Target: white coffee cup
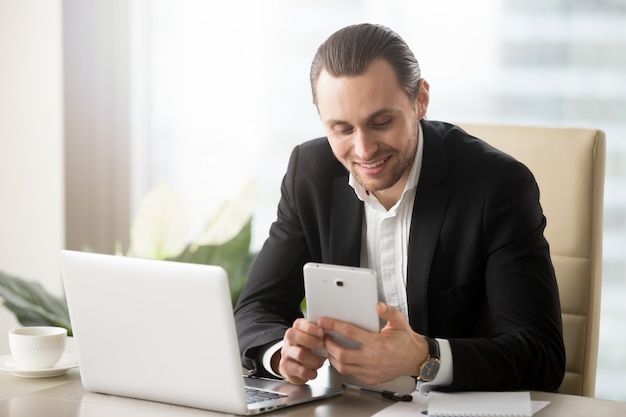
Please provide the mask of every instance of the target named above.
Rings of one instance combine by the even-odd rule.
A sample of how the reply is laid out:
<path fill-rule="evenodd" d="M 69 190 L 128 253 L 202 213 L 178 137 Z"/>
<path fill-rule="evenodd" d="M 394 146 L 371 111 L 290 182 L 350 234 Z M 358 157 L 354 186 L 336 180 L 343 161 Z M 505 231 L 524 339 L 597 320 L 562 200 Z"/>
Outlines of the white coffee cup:
<path fill-rule="evenodd" d="M 31 327 L 24 327 L 13 329 L 9 331 L 9 345 L 12 356 L 18 366 L 23 369 L 45 369 L 52 368 L 60 359 L 64 351 L 67 337 L 67 330 L 64 328 L 49 326 L 35 326 Z"/>

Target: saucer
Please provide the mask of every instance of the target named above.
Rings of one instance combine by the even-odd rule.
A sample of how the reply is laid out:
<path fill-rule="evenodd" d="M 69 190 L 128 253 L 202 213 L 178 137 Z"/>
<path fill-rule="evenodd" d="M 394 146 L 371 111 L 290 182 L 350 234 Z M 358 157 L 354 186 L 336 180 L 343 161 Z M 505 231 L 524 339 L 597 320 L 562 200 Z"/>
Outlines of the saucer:
<path fill-rule="evenodd" d="M 39 369 L 28 369 L 20 368 L 10 354 L 4 356 L 0 356 L 0 371 L 7 371 L 18 377 L 31 378 L 40 378 L 53 377 L 63 375 L 73 368 L 78 367 L 78 359 L 73 355 L 63 355 L 56 365 L 51 368 Z"/>

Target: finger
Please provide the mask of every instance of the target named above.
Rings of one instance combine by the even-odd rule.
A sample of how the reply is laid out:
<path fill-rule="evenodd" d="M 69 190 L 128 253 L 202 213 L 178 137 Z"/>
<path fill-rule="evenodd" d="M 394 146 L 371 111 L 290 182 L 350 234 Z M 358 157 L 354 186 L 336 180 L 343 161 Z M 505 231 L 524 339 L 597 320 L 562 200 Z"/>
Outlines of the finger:
<path fill-rule="evenodd" d="M 318 321 L 319 326 L 325 331 L 334 331 L 346 337 L 362 344 L 368 341 L 371 337 L 372 333 L 352 324 L 342 321 L 326 317 L 321 317 Z"/>
<path fill-rule="evenodd" d="M 322 365 L 325 359 L 315 355 L 310 349 L 297 345 L 293 345 L 286 340 L 281 350 L 281 356 L 279 364 L 279 373 L 286 378 L 289 382 L 301 384 L 317 376 L 317 371 Z"/>
<path fill-rule="evenodd" d="M 316 371 L 307 368 L 286 358 L 281 358 L 279 365 L 279 373 L 289 382 L 295 384 L 303 384 L 310 380 L 315 378 L 317 375 Z"/>
<path fill-rule="evenodd" d="M 324 348 L 324 330 L 315 324 L 302 319 L 300 319 L 294 322 L 294 327 L 287 329 L 287 330 L 284 336 L 285 341 L 293 345 L 301 346 L 313 350 L 320 350 Z"/>
<path fill-rule="evenodd" d="M 406 318 L 401 312 L 392 306 L 382 302 L 379 302 L 376 307 L 378 316 L 387 322 L 385 329 L 389 328 L 402 329 L 406 329 L 408 325 L 410 327 Z"/>
<path fill-rule="evenodd" d="M 319 325 L 303 318 L 299 318 L 294 321 L 292 327 L 301 331 L 307 333 L 318 336 L 319 337 L 323 337 L 324 331 Z"/>
<path fill-rule="evenodd" d="M 346 362 L 355 361 L 353 353 L 357 353 L 358 349 L 354 349 L 354 345 L 348 348 L 343 345 L 344 341 L 340 341 L 335 339 L 335 335 L 327 334 L 324 340 L 325 348 L 329 356 L 342 361 Z"/>
<path fill-rule="evenodd" d="M 353 373 L 356 367 L 360 367 L 365 363 L 367 363 L 367 354 L 363 348 L 363 344 L 360 349 L 349 349 L 344 347 L 332 339 L 332 336 L 326 336 L 325 341 L 326 350 L 328 353 L 328 359 L 340 373 Z"/>
<path fill-rule="evenodd" d="M 310 369 L 317 369 L 324 362 L 325 358 L 317 355 L 313 349 L 297 344 L 292 343 L 290 339 L 288 338 L 286 333 L 283 346 L 281 349 L 281 357 L 302 365 Z M 323 348 L 323 341 L 320 342 Z"/>

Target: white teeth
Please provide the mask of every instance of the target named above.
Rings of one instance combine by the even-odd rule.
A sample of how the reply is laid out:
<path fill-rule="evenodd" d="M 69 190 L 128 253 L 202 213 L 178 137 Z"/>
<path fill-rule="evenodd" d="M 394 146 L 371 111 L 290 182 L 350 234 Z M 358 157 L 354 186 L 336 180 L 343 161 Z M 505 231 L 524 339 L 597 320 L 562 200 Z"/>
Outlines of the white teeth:
<path fill-rule="evenodd" d="M 369 169 L 377 167 L 383 164 L 384 162 L 384 160 L 381 161 L 377 163 L 369 164 L 361 164 L 364 168 L 368 168 Z"/>

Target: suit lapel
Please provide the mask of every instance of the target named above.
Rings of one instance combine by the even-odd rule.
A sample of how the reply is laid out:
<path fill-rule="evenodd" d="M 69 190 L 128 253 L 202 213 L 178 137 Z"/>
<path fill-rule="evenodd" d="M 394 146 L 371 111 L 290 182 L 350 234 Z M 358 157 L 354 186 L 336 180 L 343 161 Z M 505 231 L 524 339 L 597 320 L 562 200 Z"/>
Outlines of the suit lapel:
<path fill-rule="evenodd" d="M 360 261 L 363 207 L 362 203 L 356 196 L 354 190 L 348 185 L 348 175 L 335 179 L 333 185 L 329 238 L 329 252 L 328 254 L 330 263 L 342 264 L 352 266 L 360 266 Z"/>
<path fill-rule="evenodd" d="M 440 185 L 447 174 L 447 169 L 443 136 L 429 123 L 423 123 L 424 137 L 424 153 L 421 171 L 416 193 L 409 238 L 408 251 L 407 291 L 409 311 L 409 320 L 413 329 L 421 334 L 428 334 L 428 284 L 430 268 L 449 199 L 448 191 Z"/>

